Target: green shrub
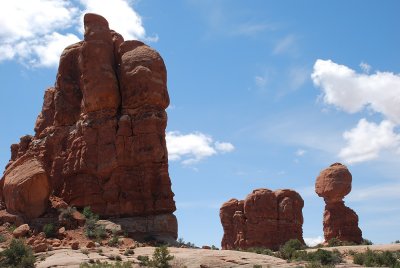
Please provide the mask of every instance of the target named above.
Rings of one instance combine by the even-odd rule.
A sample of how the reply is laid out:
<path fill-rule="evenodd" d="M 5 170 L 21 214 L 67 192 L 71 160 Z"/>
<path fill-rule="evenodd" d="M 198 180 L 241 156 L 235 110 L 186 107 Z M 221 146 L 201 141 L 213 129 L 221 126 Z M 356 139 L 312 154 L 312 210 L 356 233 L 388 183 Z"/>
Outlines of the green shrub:
<path fill-rule="evenodd" d="M 82 213 L 85 217 L 87 219 L 95 219 L 96 222 L 99 218 L 99 216 L 91 211 L 90 205 L 86 207 L 85 206 L 82 212 Z"/>
<path fill-rule="evenodd" d="M 381 252 L 377 252 L 373 251 L 368 248 L 366 252 L 360 253 L 354 253 L 353 258 L 353 262 L 356 264 L 363 265 L 369 267 L 374 267 L 372 266 L 379 267 L 383 266 L 396 267 L 400 267 L 400 263 L 397 259 L 395 253 L 387 251 Z"/>
<path fill-rule="evenodd" d="M 342 241 L 337 238 L 333 238 L 329 240 L 328 243 L 328 247 L 333 247 L 342 246 Z"/>
<path fill-rule="evenodd" d="M 262 265 L 253 265 L 253 268 L 262 268 Z"/>
<path fill-rule="evenodd" d="M 18 239 L 13 239 L 10 244 L 9 247 L 0 253 L 0 267 L 27 268 L 31 268 L 35 267 L 34 262 L 35 264 L 35 258 L 30 247 L 25 245 L 23 241 Z"/>
<path fill-rule="evenodd" d="M 211 250 L 219 250 L 219 248 L 214 245 L 212 245 L 211 248 Z"/>
<path fill-rule="evenodd" d="M 124 253 L 125 256 L 134 255 L 134 250 L 132 249 L 126 249 Z"/>
<path fill-rule="evenodd" d="M 363 238 L 362 237 L 361 245 L 373 245 L 373 242 L 370 240 Z"/>
<path fill-rule="evenodd" d="M 292 259 L 293 254 L 298 250 L 303 249 L 304 247 L 303 243 L 301 242 L 297 239 L 292 239 L 288 241 L 282 246 L 281 247 L 279 251 L 278 256 L 284 259 L 288 260 Z"/>
<path fill-rule="evenodd" d="M 341 253 L 337 250 L 330 251 L 319 249 L 317 251 L 308 253 L 308 257 L 307 259 L 308 261 L 317 262 L 323 265 L 331 265 L 340 263 L 342 261 L 342 257 Z"/>
<path fill-rule="evenodd" d="M 43 231 L 45 234 L 46 238 L 52 238 L 57 236 L 57 232 L 56 228 L 53 223 L 49 223 L 45 225 L 44 224 Z"/>
<path fill-rule="evenodd" d="M 252 247 L 254 248 L 249 248 L 246 250 L 244 251 L 256 253 L 259 254 L 274 256 L 275 255 L 273 251 L 271 249 L 259 247 Z"/>
<path fill-rule="evenodd" d="M 0 235 L 0 243 L 2 243 L 6 241 L 7 240 L 5 236 L 1 234 Z"/>
<path fill-rule="evenodd" d="M 133 267 L 131 262 L 126 262 L 120 263 L 122 262 L 117 262 L 114 264 L 110 264 L 107 262 L 101 262 L 98 260 L 94 263 L 84 263 L 80 264 L 80 268 L 129 268 Z"/>
<path fill-rule="evenodd" d="M 174 258 L 174 256 L 170 255 L 169 252 L 168 248 L 165 246 L 156 247 L 151 260 L 148 256 L 138 256 L 137 258 L 140 262 L 140 266 L 145 266 L 159 268 L 170 268 L 171 266 L 168 262 Z"/>

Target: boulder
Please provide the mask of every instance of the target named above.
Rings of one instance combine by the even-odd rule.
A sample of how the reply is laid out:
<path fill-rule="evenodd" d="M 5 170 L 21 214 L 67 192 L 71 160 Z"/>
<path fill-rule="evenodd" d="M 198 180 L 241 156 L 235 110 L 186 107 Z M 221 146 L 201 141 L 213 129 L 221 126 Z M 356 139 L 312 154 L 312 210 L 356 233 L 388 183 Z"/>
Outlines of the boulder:
<path fill-rule="evenodd" d="M 23 224 L 19 226 L 12 232 L 14 233 L 12 233 L 15 238 L 18 238 L 23 237 L 29 234 L 30 228 L 28 224 Z"/>
<path fill-rule="evenodd" d="M 315 183 L 315 192 L 321 197 L 323 197 L 326 204 L 324 212 L 323 223 L 324 236 L 326 243 L 333 238 L 336 238 L 342 241 L 346 241 L 360 244 L 362 240 L 362 232 L 358 226 L 358 215 L 351 209 L 345 206 L 343 199 L 351 190 L 352 175 L 346 166 L 336 162 L 326 169 L 321 171 Z"/>
<path fill-rule="evenodd" d="M 27 157 L 26 159 L 22 159 L 9 166 L 5 172 L 3 193 L 6 206 L 8 212 L 16 214 L 21 214 L 30 219 L 39 217 L 41 215 L 46 211 L 48 200 L 51 190 L 49 179 L 41 162 L 37 158 Z"/>
<path fill-rule="evenodd" d="M 297 239 L 304 243 L 302 235 L 302 227 L 303 221 L 302 210 L 304 203 L 300 195 L 295 191 L 286 189 L 282 190 L 272 191 L 268 189 L 256 189 L 243 200 L 232 199 L 223 204 L 220 210 L 220 218 L 224 231 L 224 235 L 221 243 L 222 249 L 235 249 L 239 248 L 244 249 L 255 247 L 263 247 L 273 249 L 277 249 L 287 241 L 291 239 Z"/>

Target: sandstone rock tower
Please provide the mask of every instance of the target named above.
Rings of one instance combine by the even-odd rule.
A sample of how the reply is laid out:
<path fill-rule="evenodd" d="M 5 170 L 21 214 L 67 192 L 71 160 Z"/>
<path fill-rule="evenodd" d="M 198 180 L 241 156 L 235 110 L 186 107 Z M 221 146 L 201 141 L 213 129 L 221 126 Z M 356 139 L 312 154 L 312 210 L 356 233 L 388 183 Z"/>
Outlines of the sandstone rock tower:
<path fill-rule="evenodd" d="M 168 157 L 165 138 L 167 119 L 166 109 L 169 104 L 166 68 L 160 55 L 154 50 L 140 41 L 125 41 L 121 35 L 109 29 L 108 22 L 101 16 L 89 13 L 84 16 L 85 33 L 83 41 L 68 46 L 61 55 L 55 86 L 46 90 L 42 110 L 37 119 L 35 127 L 35 135 L 22 137 L 19 144 L 11 145 L 11 159 L 6 168 L 1 184 L 1 197 L 5 204 L 8 212 L 22 216 L 26 219 L 34 219 L 45 213 L 49 205 L 48 199 L 51 194 L 60 197 L 71 206 L 79 208 L 90 206 L 93 211 L 105 217 L 136 217 L 138 230 L 149 233 L 164 233 L 176 239 L 177 233 L 177 221 L 172 213 L 176 210 L 168 170 Z"/>
<path fill-rule="evenodd" d="M 236 249 L 238 248 L 245 249 L 253 247 L 263 247 L 273 249 L 278 249 L 280 245 L 291 239 L 298 239 L 304 243 L 302 235 L 303 234 L 302 227 L 303 221 L 302 210 L 304 203 L 300 195 L 296 192 L 289 189 L 273 191 L 266 189 L 256 189 L 243 200 L 232 199 L 224 203 L 220 210 L 220 219 L 223 227 L 224 233 L 221 245 L 223 249 Z"/>
<path fill-rule="evenodd" d="M 344 205 L 343 199 L 351 190 L 352 176 L 346 166 L 339 163 L 335 163 L 320 173 L 316 180 L 315 189 L 316 193 L 321 197 L 323 197 L 326 204 L 325 207 L 323 224 L 324 236 L 326 242 L 333 238 L 336 238 L 342 241 L 347 241 L 357 243 L 361 243 L 362 237 L 362 233 L 358 225 L 358 216 L 353 210 Z"/>

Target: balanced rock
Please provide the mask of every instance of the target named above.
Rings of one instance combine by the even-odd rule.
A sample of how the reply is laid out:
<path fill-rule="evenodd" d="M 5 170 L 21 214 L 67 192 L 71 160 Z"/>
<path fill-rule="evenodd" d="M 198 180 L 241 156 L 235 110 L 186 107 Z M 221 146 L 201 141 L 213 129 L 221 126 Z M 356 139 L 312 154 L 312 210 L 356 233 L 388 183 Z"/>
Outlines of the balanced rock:
<path fill-rule="evenodd" d="M 30 218 L 39 217 L 50 206 L 66 205 L 54 198 L 48 203 L 50 193 L 78 209 L 88 206 L 96 213 L 104 217 L 137 217 L 145 224 L 147 219 L 167 216 L 169 220 L 169 230 L 177 230 L 177 222 L 173 213 L 176 209 L 168 169 L 168 156 L 165 137 L 167 121 L 166 109 L 169 104 L 166 69 L 163 59 L 155 50 L 139 41 L 125 41 L 121 35 L 109 29 L 107 19 L 95 14 L 85 14 L 84 19 L 85 30 L 84 40 L 67 47 L 61 55 L 55 86 L 45 91 L 43 106 L 35 125 L 35 135 L 22 137 L 20 143 L 11 145 L 11 159 L 7 166 L 5 173 L 3 196 L 8 211 Z M 143 229 L 151 233 L 151 228 L 143 225 Z M 176 239 L 177 233 L 171 231 L 170 236 Z"/>
<path fill-rule="evenodd" d="M 273 191 L 266 189 L 256 189 L 243 200 L 232 199 L 224 203 L 220 210 L 220 217 L 224 232 L 223 238 L 221 243 L 222 249 L 235 249 L 239 248 L 244 249 L 254 247 L 263 247 L 278 250 L 279 246 L 291 239 L 297 239 L 304 243 L 302 235 L 302 227 L 303 221 L 302 210 L 304 202 L 300 195 L 296 192 L 289 189 Z"/>
<path fill-rule="evenodd" d="M 336 238 L 342 241 L 347 241 L 356 243 L 360 243 L 362 239 L 362 233 L 358 225 L 358 216 L 353 210 L 344 205 L 343 199 L 351 190 L 352 176 L 347 167 L 339 163 L 335 163 L 321 172 L 317 178 L 315 185 L 315 192 L 321 197 L 323 197 L 326 204 L 325 207 L 323 224 L 324 236 L 326 242 L 333 238 Z"/>

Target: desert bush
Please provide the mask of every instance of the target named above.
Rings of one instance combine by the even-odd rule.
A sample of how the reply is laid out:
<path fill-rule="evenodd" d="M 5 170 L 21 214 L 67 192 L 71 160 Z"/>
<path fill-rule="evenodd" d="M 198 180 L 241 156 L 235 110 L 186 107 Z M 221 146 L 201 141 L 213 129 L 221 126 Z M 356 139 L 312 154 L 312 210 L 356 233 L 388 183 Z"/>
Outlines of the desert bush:
<path fill-rule="evenodd" d="M 253 268 L 262 268 L 262 265 L 253 265 Z"/>
<path fill-rule="evenodd" d="M 169 254 L 169 249 L 165 246 L 161 246 L 156 248 L 151 259 L 147 256 L 138 256 L 138 258 L 137 258 L 140 262 L 140 266 L 145 266 L 159 268 L 170 268 L 171 266 L 168 262 L 175 258 L 174 257 L 174 256 Z"/>
<path fill-rule="evenodd" d="M 25 245 L 23 241 L 18 239 L 13 239 L 10 244 L 9 247 L 0 253 L 0 267 L 19 268 L 31 268 L 35 267 L 34 262 L 35 264 L 35 258 L 33 254 L 32 250 L 29 246 Z"/>
<path fill-rule="evenodd" d="M 107 262 L 100 262 L 98 259 L 96 262 L 92 263 L 84 263 L 80 264 L 80 268 L 129 268 L 133 267 L 131 262 L 116 262 L 115 264 L 111 264 Z"/>
<path fill-rule="evenodd" d="M 47 223 L 49 224 L 45 224 L 43 228 L 43 232 L 45 233 L 46 238 L 52 238 L 57 236 L 57 232 L 56 227 L 51 223 Z"/>
<path fill-rule="evenodd" d="M 212 245 L 211 248 L 211 250 L 219 250 L 219 248 L 214 245 Z"/>
<path fill-rule="evenodd" d="M 77 210 L 75 209 L 77 208 L 68 206 L 67 208 L 63 208 L 59 209 L 60 215 L 61 218 L 65 220 L 72 220 L 73 218 L 73 213 Z"/>
<path fill-rule="evenodd" d="M 253 252 L 254 253 L 266 255 L 275 256 L 274 252 L 271 249 L 259 247 L 252 247 L 254 248 L 249 248 L 244 251 L 251 252 Z"/>
<path fill-rule="evenodd" d="M 328 247 L 333 247 L 342 246 L 342 241 L 337 238 L 333 238 L 329 240 L 328 243 Z"/>
<path fill-rule="evenodd" d="M 112 247 L 115 247 L 119 245 L 119 237 L 117 235 L 113 235 L 109 241 L 108 240 L 108 245 Z"/>
<path fill-rule="evenodd" d="M 305 247 L 302 242 L 301 242 L 297 239 L 292 239 L 288 241 L 282 246 L 281 247 L 277 255 L 279 257 L 288 260 L 292 259 L 294 253 L 298 250 L 305 248 Z"/>
<path fill-rule="evenodd" d="M 373 242 L 370 240 L 363 238 L 362 237 L 361 245 L 373 245 Z"/>
<path fill-rule="evenodd" d="M 132 249 L 126 249 L 124 253 L 125 256 L 134 255 L 134 250 Z"/>
<path fill-rule="evenodd" d="M 0 243 L 2 243 L 6 241 L 7 240 L 5 236 L 1 234 L 0 235 Z"/>
<path fill-rule="evenodd" d="M 90 207 L 91 206 L 87 206 L 86 208 L 85 206 L 82 212 L 82 213 L 85 217 L 87 219 L 95 219 L 97 221 L 99 218 L 99 216 L 93 212 L 92 211 Z"/>
<path fill-rule="evenodd" d="M 400 263 L 397 259 L 395 253 L 387 251 L 381 252 L 377 252 L 373 251 L 368 248 L 366 252 L 360 253 L 354 253 L 353 256 L 353 262 L 356 264 L 363 265 L 367 267 L 374 267 L 372 266 L 379 267 L 383 266 L 396 267 L 396 268 L 400 267 Z"/>
<path fill-rule="evenodd" d="M 307 253 L 307 260 L 313 262 L 317 262 L 323 265 L 332 265 L 340 263 L 342 261 L 342 257 L 341 253 L 337 250 L 330 251 L 319 249 L 316 251 Z"/>

